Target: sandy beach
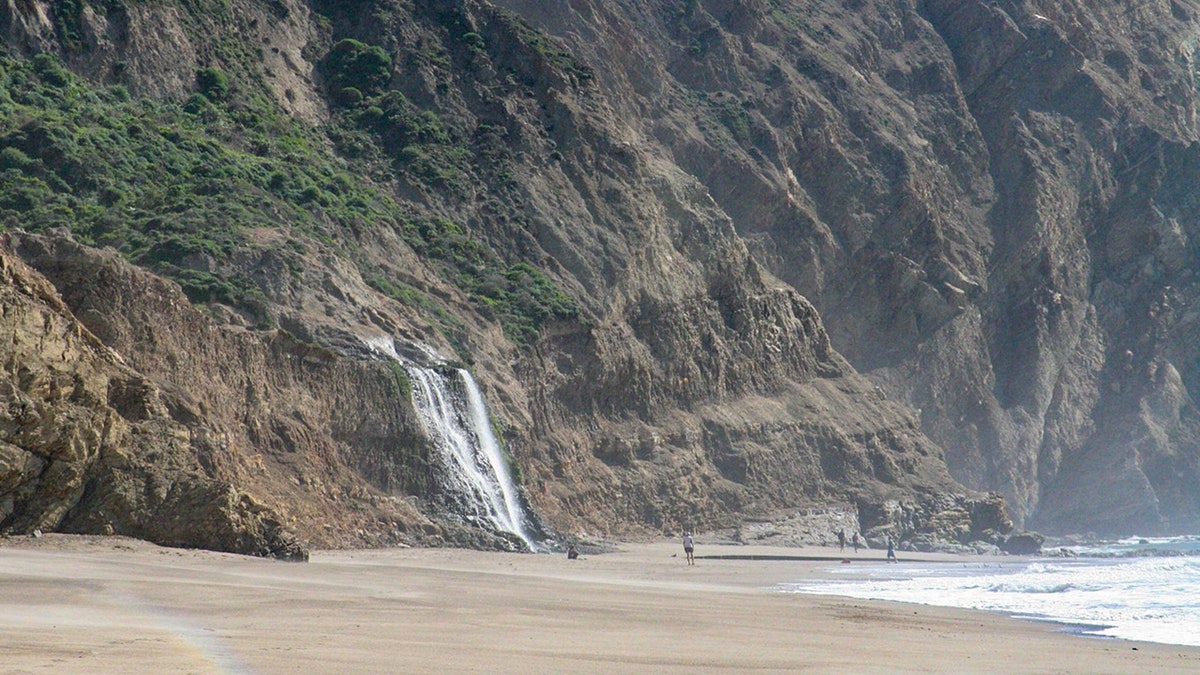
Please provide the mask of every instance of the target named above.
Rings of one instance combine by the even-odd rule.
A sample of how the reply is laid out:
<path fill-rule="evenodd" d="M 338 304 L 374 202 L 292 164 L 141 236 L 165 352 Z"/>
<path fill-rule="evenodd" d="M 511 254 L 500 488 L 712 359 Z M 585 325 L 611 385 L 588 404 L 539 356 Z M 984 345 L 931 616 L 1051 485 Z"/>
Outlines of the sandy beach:
<path fill-rule="evenodd" d="M 51 536 L 0 540 L 0 671 L 7 673 L 409 673 L 421 672 L 602 673 L 726 671 L 862 673 L 933 672 L 1200 672 L 1200 649 L 1082 637 L 1056 626 L 980 612 L 775 592 L 773 585 L 822 575 L 839 562 L 837 550 L 719 546 L 697 542 L 697 565 L 688 568 L 675 542 L 620 544 L 617 551 L 570 561 L 563 555 L 508 554 L 442 549 L 315 552 L 309 563 L 288 563 L 201 551 L 164 548 L 125 538 Z M 884 565 L 882 551 L 846 555 L 854 566 Z M 948 557 L 947 564 L 988 564 L 988 559 Z"/>

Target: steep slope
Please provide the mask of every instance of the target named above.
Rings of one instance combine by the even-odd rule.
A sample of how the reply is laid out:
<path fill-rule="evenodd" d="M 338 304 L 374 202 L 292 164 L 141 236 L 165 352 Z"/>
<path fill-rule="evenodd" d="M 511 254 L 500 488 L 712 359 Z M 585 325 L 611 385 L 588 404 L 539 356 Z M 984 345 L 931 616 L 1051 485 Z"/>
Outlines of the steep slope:
<path fill-rule="evenodd" d="M 7 528 L 16 530 L 119 531 L 176 545 L 217 547 L 240 552 L 291 558 L 308 557 L 276 515 L 235 486 L 236 481 L 220 480 L 201 465 L 221 465 L 226 475 L 237 473 L 236 464 L 249 458 L 221 452 L 221 442 L 205 429 L 189 429 L 172 418 L 185 414 L 189 401 L 170 396 L 124 365 L 121 358 L 76 322 L 51 285 L 14 257 L 10 239 L 5 237 L 0 250 L 2 328 L 5 362 L 0 450 L 0 511 Z"/>
<path fill-rule="evenodd" d="M 623 112 L 709 190 L 762 264 L 813 301 L 829 329 L 832 345 L 891 394 L 921 410 L 921 428 L 946 449 L 951 472 L 970 486 L 1001 490 L 1020 519 L 1056 531 L 1189 531 L 1200 525 L 1197 478 L 1196 354 L 1192 314 L 1195 216 L 1189 184 L 1194 171 L 1196 3 L 887 2 L 715 1 L 681 3 L 571 2 L 540 12 L 534 2 L 505 2 L 566 42 L 589 63 L 605 64 L 598 74 Z"/>
<path fill-rule="evenodd" d="M 55 261 L 102 255 L 58 237 L 16 253 L 52 281 L 69 311 L 147 380 L 210 401 L 196 418 L 229 434 L 236 457 L 264 456 L 266 479 L 204 467 L 203 475 L 266 492 L 306 543 L 335 544 L 314 509 L 342 532 L 337 500 L 308 488 L 280 495 L 287 438 L 305 437 L 330 466 L 300 473 L 364 490 L 358 503 L 406 494 L 433 497 L 426 449 L 402 392 L 373 379 L 392 371 L 363 346 L 377 337 L 454 356 L 476 372 L 535 509 L 553 531 L 601 533 L 716 527 L 833 504 L 857 507 L 863 529 L 884 525 L 971 540 L 1007 526 L 994 501 L 974 502 L 944 469 L 974 488 L 1001 490 L 1023 519 L 1054 529 L 1184 529 L 1196 524 L 1193 365 L 1188 314 L 1168 309 L 1188 297 L 1190 198 L 1170 176 L 1189 174 L 1191 80 L 1175 56 L 1196 19 L 1185 2 L 1121 12 L 1114 1 L 1084 21 L 1082 7 L 1045 12 L 1030 3 L 688 1 L 636 2 L 254 2 L 6 4 L 0 23 L 8 44 L 0 217 L 7 227 L 44 230 L 67 225 L 82 242 L 113 246 L 128 259 L 176 282 L 209 316 L 163 315 L 153 339 L 139 338 L 141 295 L 97 302 L 92 278 Z M 288 363 L 244 356 L 243 339 L 263 350 L 280 339 L 319 354 L 338 375 L 286 376 L 280 389 L 242 386 L 288 374 Z M 461 539 L 455 528 L 406 511 L 379 517 Z M 348 431 L 363 421 L 334 410 L 385 416 L 373 441 Z M 256 432 L 261 423 L 294 430 L 282 435 Z"/>

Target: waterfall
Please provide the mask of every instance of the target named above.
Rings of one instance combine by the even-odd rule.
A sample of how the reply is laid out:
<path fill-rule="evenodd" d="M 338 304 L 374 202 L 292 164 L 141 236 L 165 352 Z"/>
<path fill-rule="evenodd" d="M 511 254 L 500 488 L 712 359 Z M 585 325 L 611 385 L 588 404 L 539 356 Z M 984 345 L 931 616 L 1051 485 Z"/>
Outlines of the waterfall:
<path fill-rule="evenodd" d="M 491 529 L 516 535 L 531 551 L 540 550 L 530 532 L 529 521 L 520 502 L 518 490 L 491 425 L 484 399 L 474 378 L 465 369 L 444 367 L 437 369 L 415 365 L 397 354 L 391 341 L 369 340 L 368 345 L 396 360 L 403 366 L 411 381 L 413 402 L 423 427 L 443 462 L 449 484 L 444 486 L 457 498 L 460 510 L 466 518 Z M 426 348 L 425 354 L 436 356 Z"/>

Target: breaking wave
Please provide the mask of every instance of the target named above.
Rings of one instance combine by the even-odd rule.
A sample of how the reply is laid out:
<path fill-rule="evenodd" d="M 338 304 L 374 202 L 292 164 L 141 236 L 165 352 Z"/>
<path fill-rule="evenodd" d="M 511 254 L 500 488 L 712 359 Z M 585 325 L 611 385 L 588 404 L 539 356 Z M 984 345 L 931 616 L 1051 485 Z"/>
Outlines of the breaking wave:
<path fill-rule="evenodd" d="M 1128 540 L 1071 551 L 1079 557 L 1012 562 L 909 563 L 863 571 L 838 568 L 831 570 L 834 579 L 783 585 L 780 590 L 996 611 L 1020 617 L 1070 624 L 1084 634 L 1163 643 L 1200 646 L 1200 560 L 1200 540 L 1190 537 L 1131 544 Z M 1158 557 L 1133 552 L 1137 549 L 1157 545 L 1173 552 Z"/>

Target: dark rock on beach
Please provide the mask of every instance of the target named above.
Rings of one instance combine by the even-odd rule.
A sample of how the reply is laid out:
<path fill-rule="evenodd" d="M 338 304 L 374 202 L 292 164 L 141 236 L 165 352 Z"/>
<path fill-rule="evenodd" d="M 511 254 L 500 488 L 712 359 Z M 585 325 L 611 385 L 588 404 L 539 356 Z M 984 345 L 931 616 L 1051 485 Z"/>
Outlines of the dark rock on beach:
<path fill-rule="evenodd" d="M 1034 532 L 1023 531 L 1016 532 L 1007 537 L 1000 545 L 1001 548 L 1004 552 L 1015 555 L 1036 555 L 1040 553 L 1045 539 L 1041 534 Z"/>

